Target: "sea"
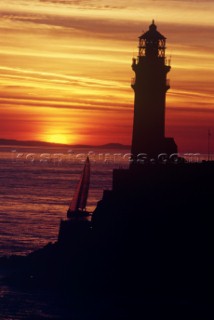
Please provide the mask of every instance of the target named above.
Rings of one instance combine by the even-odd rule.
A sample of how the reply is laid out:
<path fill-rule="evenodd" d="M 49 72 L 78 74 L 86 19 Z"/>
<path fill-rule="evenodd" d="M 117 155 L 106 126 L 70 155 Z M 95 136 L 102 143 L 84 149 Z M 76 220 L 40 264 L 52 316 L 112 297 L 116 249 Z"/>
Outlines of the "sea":
<path fill-rule="evenodd" d="M 97 204 L 102 198 L 103 190 L 112 190 L 112 170 L 119 168 L 127 168 L 130 163 L 130 150 L 118 148 L 82 148 L 7 146 L 0 146 L 0 257 L 8 257 L 12 255 L 26 255 L 33 251 L 43 247 L 48 244 L 57 241 L 59 226 L 61 219 L 66 219 L 67 210 L 75 191 L 83 169 L 85 161 L 88 155 L 91 165 L 91 174 L 87 210 L 93 212 Z M 112 297 L 90 297 L 80 298 L 66 293 L 35 289 L 22 289 L 6 284 L 3 280 L 8 271 L 0 266 L 0 320 L 81 320 L 128 319 L 124 313 L 126 309 L 121 301 L 116 300 Z M 189 161 L 199 162 L 207 158 L 198 154 L 186 154 L 185 158 Z M 151 312 L 156 308 L 151 305 Z"/>
<path fill-rule="evenodd" d="M 66 214 L 81 175 L 86 157 L 90 158 L 91 168 L 90 186 L 87 206 L 87 210 L 93 213 L 98 201 L 102 199 L 103 190 L 110 190 L 112 186 L 112 170 L 118 168 L 128 168 L 131 151 L 127 149 L 97 148 L 33 147 L 21 146 L 0 146 L 0 177 L 1 181 L 0 194 L 0 257 L 15 255 L 25 255 L 50 243 L 57 241 L 60 219 L 66 219 Z M 84 309 L 78 300 L 66 301 L 66 294 L 63 298 L 56 293 L 36 290 L 22 290 L 4 284 L 0 281 L 0 320 L 39 319 L 96 319 L 100 319 L 102 311 L 97 305 L 102 306 L 103 302 L 93 305 L 90 301 L 90 307 L 84 302 Z M 0 269 L 0 280 L 4 277 L 5 270 Z"/>

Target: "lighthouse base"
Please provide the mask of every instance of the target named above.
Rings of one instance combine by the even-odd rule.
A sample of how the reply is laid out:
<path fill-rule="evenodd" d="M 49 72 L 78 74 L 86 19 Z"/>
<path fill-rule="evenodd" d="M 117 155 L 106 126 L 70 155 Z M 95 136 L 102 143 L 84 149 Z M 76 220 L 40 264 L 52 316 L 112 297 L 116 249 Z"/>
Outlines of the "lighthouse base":
<path fill-rule="evenodd" d="M 178 150 L 177 146 L 173 138 L 169 137 L 165 137 L 167 138 L 159 139 L 160 140 L 155 139 L 154 143 L 151 139 L 148 141 L 142 141 L 144 142 L 139 141 L 138 145 L 133 144 L 132 151 L 132 157 L 133 163 L 139 162 L 141 160 L 145 160 L 146 158 L 149 160 L 153 159 L 156 160 L 164 154 L 168 157 L 177 154 Z"/>

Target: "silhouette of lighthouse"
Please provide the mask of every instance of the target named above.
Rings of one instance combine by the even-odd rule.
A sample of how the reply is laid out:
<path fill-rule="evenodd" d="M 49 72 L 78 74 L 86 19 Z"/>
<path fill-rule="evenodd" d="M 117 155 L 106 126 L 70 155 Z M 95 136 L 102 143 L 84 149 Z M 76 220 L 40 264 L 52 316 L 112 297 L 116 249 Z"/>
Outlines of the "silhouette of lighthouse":
<path fill-rule="evenodd" d="M 170 65 L 166 63 L 165 52 L 166 38 L 158 31 L 153 19 L 148 31 L 139 37 L 139 49 L 138 58 L 133 58 L 132 68 L 136 76 L 132 83 L 132 87 L 135 93 L 134 108 L 134 118 L 132 142 L 132 153 L 134 160 L 141 156 L 140 155 L 145 153 L 150 157 L 157 157 L 159 154 L 164 153 L 170 154 L 177 153 L 177 147 L 173 138 L 165 138 L 165 109 L 166 91 L 170 88 L 169 81 L 167 78 L 167 74 L 171 69 Z"/>

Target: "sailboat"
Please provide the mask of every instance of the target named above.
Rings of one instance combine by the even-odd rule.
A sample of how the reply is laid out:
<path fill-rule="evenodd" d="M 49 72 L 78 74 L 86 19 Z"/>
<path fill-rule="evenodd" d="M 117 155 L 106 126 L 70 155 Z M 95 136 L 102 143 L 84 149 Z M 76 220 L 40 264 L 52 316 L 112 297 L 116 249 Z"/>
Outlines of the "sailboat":
<path fill-rule="evenodd" d="M 89 157 L 87 157 L 83 170 L 83 171 L 73 198 L 69 206 L 69 208 L 67 212 L 67 217 L 69 218 L 87 216 L 91 214 L 86 211 L 86 207 L 88 195 L 90 180 L 90 162 Z"/>
<path fill-rule="evenodd" d="M 64 246 L 65 248 L 68 247 L 69 249 L 74 246 L 75 250 L 82 241 L 82 240 L 86 238 L 91 237 L 91 223 L 92 213 L 89 213 L 86 209 L 90 180 L 90 162 L 87 156 L 82 173 L 75 192 L 72 200 L 69 206 L 67 213 L 67 219 L 65 220 L 61 219 L 58 237 L 58 243 Z"/>

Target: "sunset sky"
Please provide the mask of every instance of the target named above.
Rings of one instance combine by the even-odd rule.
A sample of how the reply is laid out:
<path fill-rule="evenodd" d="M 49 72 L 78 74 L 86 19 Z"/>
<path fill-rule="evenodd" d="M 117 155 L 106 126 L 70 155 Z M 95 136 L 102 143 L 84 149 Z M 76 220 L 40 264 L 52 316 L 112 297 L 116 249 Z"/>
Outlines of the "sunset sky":
<path fill-rule="evenodd" d="M 131 79 L 134 75 L 131 67 L 132 57 L 137 55 L 138 37 L 146 30 L 154 18 L 159 31 L 167 37 L 167 55 L 171 57 L 172 69 L 168 76 L 171 82 L 171 88 L 167 95 L 166 128 L 167 136 L 174 136 L 180 152 L 207 152 L 207 133 L 210 128 L 212 133 L 211 150 L 214 154 L 214 97 L 213 93 L 214 77 L 214 1 L 184 0 L 100 0 L 0 0 L 0 116 L 1 120 L 0 138 L 24 140 L 38 140 L 61 143 L 97 145 L 112 142 L 131 144 L 134 94 L 130 86 Z"/>

